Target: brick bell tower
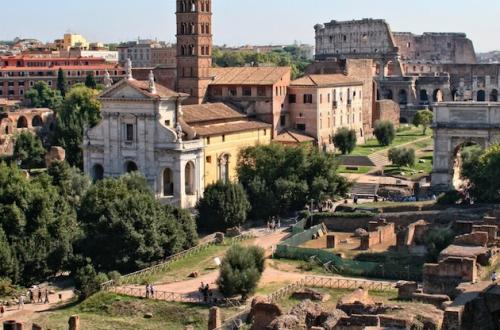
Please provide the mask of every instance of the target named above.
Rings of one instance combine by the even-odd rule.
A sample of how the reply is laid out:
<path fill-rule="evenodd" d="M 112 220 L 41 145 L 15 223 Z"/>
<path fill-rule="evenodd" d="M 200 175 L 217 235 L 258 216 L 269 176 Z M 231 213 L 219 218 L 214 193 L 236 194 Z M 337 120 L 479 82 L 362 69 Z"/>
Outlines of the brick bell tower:
<path fill-rule="evenodd" d="M 212 0 L 177 0 L 177 10 L 176 14 L 177 22 L 177 91 L 192 95 L 189 99 L 184 102 L 187 104 L 200 104 L 204 101 L 208 86 L 212 79 L 210 76 L 210 69 L 212 65 Z"/>

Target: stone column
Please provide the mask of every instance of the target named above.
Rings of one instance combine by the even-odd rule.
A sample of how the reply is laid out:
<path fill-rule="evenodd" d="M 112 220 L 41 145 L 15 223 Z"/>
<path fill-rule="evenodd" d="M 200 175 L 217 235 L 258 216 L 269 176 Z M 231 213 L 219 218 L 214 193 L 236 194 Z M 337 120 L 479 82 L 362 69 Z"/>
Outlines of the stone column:
<path fill-rule="evenodd" d="M 70 317 L 68 322 L 69 326 L 69 330 L 80 330 L 80 318 L 78 315 L 74 315 Z"/>
<path fill-rule="evenodd" d="M 222 319 L 220 309 L 217 307 L 212 307 L 209 311 L 209 317 L 208 326 L 208 330 L 213 330 L 218 328 L 222 326 Z"/>

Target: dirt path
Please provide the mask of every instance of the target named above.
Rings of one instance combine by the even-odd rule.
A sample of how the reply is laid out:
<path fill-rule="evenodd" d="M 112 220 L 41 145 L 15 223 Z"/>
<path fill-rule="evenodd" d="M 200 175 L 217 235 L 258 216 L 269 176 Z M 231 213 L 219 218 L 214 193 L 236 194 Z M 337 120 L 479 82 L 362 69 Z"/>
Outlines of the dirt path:
<path fill-rule="evenodd" d="M 10 320 L 12 319 L 23 322 L 29 321 L 33 319 L 34 314 L 44 312 L 59 307 L 64 304 L 72 300 L 74 296 L 73 290 L 62 290 L 64 291 L 59 291 L 54 294 L 49 295 L 49 304 L 25 304 L 23 308 L 19 310 L 18 306 L 8 307 L 6 312 L 2 318 L 0 318 L 0 321 Z M 59 299 L 59 294 L 61 294 L 61 299 Z"/>

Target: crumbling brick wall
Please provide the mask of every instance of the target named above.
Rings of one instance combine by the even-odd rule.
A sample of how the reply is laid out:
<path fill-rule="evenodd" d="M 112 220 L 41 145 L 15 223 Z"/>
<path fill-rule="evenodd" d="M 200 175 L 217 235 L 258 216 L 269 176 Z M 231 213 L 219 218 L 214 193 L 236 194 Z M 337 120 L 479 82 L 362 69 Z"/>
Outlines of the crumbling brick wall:
<path fill-rule="evenodd" d="M 460 283 L 467 282 L 475 282 L 478 278 L 476 258 L 471 258 L 449 257 L 436 264 L 425 264 L 423 270 L 423 289 L 425 293 L 434 294 L 444 294 L 450 296 L 455 296 L 455 289 Z"/>
<path fill-rule="evenodd" d="M 368 250 L 375 245 L 381 244 L 389 242 L 393 242 L 396 240 L 396 236 L 395 227 L 394 223 L 388 223 L 383 219 L 376 221 L 370 222 L 368 226 L 368 235 L 361 237 L 360 250 Z"/>

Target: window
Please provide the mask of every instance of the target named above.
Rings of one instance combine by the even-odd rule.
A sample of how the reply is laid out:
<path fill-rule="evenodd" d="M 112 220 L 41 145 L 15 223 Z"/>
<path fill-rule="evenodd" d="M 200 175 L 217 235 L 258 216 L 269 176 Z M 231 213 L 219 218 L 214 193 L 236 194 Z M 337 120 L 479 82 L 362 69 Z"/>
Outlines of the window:
<path fill-rule="evenodd" d="M 222 135 L 222 142 L 225 142 L 226 140 L 226 136 L 224 135 Z"/>
<path fill-rule="evenodd" d="M 324 103 L 323 102 L 323 97 L 321 93 L 320 95 L 320 104 Z"/>
<path fill-rule="evenodd" d="M 174 194 L 174 186 L 173 182 L 172 171 L 168 168 L 166 168 L 163 172 L 163 196 L 167 197 L 175 195 Z"/>
<path fill-rule="evenodd" d="M 206 139 L 207 145 L 210 145 L 210 137 L 207 137 L 207 141 Z"/>
<path fill-rule="evenodd" d="M 279 96 L 279 89 L 280 88 L 276 87 L 276 96 Z"/>
<path fill-rule="evenodd" d="M 219 159 L 219 179 L 223 182 L 225 183 L 229 181 L 229 160 L 230 156 L 227 154 L 223 154 Z"/>
<path fill-rule="evenodd" d="M 289 97 L 289 103 L 292 104 L 296 103 L 296 94 L 290 94 Z"/>
<path fill-rule="evenodd" d="M 133 142 L 134 140 L 134 125 L 132 124 L 126 124 L 126 142 Z"/>
<path fill-rule="evenodd" d="M 237 96 L 237 89 L 233 87 L 232 87 L 230 88 L 229 89 L 229 95 L 234 97 Z"/>
<path fill-rule="evenodd" d="M 298 130 L 302 131 L 306 131 L 306 125 L 304 124 L 297 124 L 296 126 Z"/>
<path fill-rule="evenodd" d="M 243 87 L 242 94 L 243 92 L 243 96 L 252 96 L 252 89 L 249 87 Z"/>
<path fill-rule="evenodd" d="M 165 120 L 165 126 L 170 127 L 171 122 L 169 121 L 171 120 Z"/>
<path fill-rule="evenodd" d="M 285 115 L 281 115 L 280 118 L 280 124 L 282 127 L 286 126 L 286 117 Z"/>
<path fill-rule="evenodd" d="M 312 104 L 313 102 L 313 98 L 312 94 L 304 94 L 303 99 L 303 103 L 306 104 Z"/>
<path fill-rule="evenodd" d="M 211 156 L 207 156 L 206 159 L 206 163 L 211 164 L 212 160 L 212 157 Z"/>
<path fill-rule="evenodd" d="M 257 90 L 257 95 L 260 97 L 266 96 L 266 91 L 265 87 L 258 87 Z"/>

